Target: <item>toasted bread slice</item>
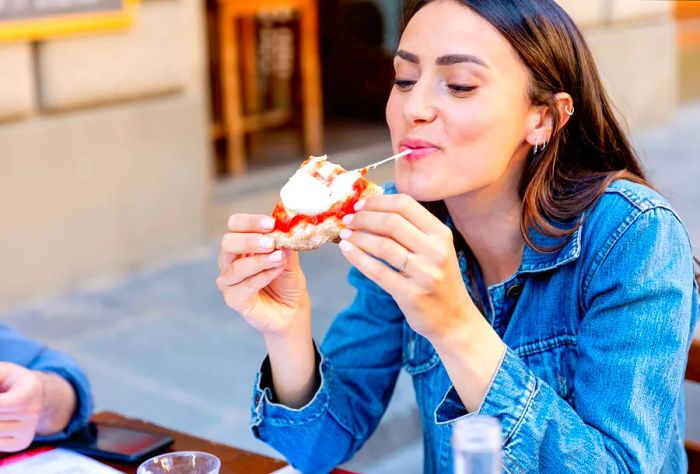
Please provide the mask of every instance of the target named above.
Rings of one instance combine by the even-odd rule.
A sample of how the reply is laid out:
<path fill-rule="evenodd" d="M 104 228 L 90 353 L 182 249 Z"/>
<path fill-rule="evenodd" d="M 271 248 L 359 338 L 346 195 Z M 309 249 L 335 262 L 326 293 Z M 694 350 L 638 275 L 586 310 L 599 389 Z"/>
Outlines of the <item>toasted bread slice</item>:
<path fill-rule="evenodd" d="M 274 231 L 269 235 L 275 239 L 276 248 L 287 248 L 298 251 L 306 251 L 315 249 L 328 242 L 338 243 L 340 240 L 339 234 L 343 227 L 342 222 L 343 215 L 335 214 L 316 224 L 303 221 L 294 226 L 289 232 Z M 374 195 L 383 194 L 383 188 L 368 180 L 367 186 L 357 200 L 366 199 Z"/>

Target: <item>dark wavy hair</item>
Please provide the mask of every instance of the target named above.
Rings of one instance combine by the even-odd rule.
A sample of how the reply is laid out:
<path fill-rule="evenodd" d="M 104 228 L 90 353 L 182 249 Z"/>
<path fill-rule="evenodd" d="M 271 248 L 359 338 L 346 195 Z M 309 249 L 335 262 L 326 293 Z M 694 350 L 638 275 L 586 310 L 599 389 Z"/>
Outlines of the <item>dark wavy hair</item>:
<path fill-rule="evenodd" d="M 612 181 L 619 179 L 626 179 L 650 186 L 626 134 L 615 115 L 610 101 L 604 89 L 592 54 L 581 33 L 567 13 L 554 0 L 449 0 L 464 5 L 486 20 L 506 38 L 530 71 L 531 81 L 528 94 L 532 104 L 546 106 L 552 115 L 554 124 L 559 124 L 561 118 L 554 94 L 565 91 L 572 96 L 575 112 L 564 127 L 556 127 L 545 150 L 529 156 L 519 187 L 522 206 L 521 232 L 528 245 L 542 252 L 560 249 L 583 222 L 578 218 L 599 199 Z M 529 228 L 562 241 L 559 246 L 543 248 L 536 245 L 529 236 Z M 405 17 L 406 21 L 422 8 L 434 0 L 420 0 L 408 5 Z M 447 211 L 443 203 L 427 206 L 438 215 Z"/>

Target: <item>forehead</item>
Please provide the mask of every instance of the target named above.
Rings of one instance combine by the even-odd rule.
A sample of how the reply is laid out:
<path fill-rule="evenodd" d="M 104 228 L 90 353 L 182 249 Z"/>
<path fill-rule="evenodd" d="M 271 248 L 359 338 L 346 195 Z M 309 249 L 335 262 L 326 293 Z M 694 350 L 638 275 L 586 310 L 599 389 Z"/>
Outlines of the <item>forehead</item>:
<path fill-rule="evenodd" d="M 399 48 L 408 51 L 426 59 L 430 59 L 449 54 L 463 54 L 467 53 L 477 55 L 489 63 L 500 57 L 509 57 L 513 59 L 517 59 L 516 53 L 506 39 L 488 22 L 469 8 L 454 0 L 437 0 L 426 5 L 413 16 L 404 30 Z"/>

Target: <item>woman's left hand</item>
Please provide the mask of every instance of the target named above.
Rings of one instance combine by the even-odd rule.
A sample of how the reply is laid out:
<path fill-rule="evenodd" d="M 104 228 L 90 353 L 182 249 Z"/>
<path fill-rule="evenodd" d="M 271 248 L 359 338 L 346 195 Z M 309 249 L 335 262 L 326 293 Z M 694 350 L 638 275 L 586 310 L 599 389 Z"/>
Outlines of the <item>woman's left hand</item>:
<path fill-rule="evenodd" d="M 373 196 L 355 206 L 356 214 L 345 216 L 340 246 L 343 254 L 351 264 L 391 295 L 398 304 L 412 329 L 430 340 L 447 335 L 453 330 L 469 324 L 470 315 L 478 314 L 463 282 L 453 242 L 452 231 L 413 198 L 403 194 Z M 393 269 L 378 259 L 387 262 Z"/>

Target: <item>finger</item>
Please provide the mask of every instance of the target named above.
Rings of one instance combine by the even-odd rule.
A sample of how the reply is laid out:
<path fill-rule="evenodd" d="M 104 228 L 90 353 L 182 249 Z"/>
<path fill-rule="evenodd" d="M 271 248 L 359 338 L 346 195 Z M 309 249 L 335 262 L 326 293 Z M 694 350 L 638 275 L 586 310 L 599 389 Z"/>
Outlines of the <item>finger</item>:
<path fill-rule="evenodd" d="M 9 414 L 12 415 L 22 410 L 25 404 L 26 395 L 24 390 L 13 385 L 9 390 L 1 394 L 0 395 L 0 416 Z"/>
<path fill-rule="evenodd" d="M 373 257 L 346 240 L 340 242 L 340 249 L 347 260 L 361 272 L 371 280 L 396 298 L 399 295 L 406 291 L 410 284 L 407 278 L 395 271 L 379 260 Z"/>
<path fill-rule="evenodd" d="M 269 285 L 284 271 L 284 267 L 278 267 L 261 272 L 243 281 L 237 285 L 230 287 L 225 294 L 226 303 L 244 316 L 252 311 L 251 305 L 254 306 L 254 296 L 263 289 Z"/>
<path fill-rule="evenodd" d="M 353 231 L 349 229 L 343 229 L 340 233 L 341 239 L 351 243 L 363 251 L 386 262 L 398 271 L 403 267 L 406 258 L 410 251 L 391 238 L 364 232 Z"/>
<path fill-rule="evenodd" d="M 287 248 L 283 248 L 284 256 L 286 262 L 285 269 L 289 271 L 295 271 L 300 269 L 299 255 L 298 251 L 295 251 Z"/>
<path fill-rule="evenodd" d="M 221 242 L 221 251 L 230 254 L 238 255 L 243 254 L 251 254 L 270 253 L 274 250 L 275 242 L 273 238 L 269 236 L 256 233 L 235 233 L 231 232 L 224 235 Z M 229 259 L 228 255 L 224 262 Z"/>
<path fill-rule="evenodd" d="M 26 423 L 19 420 L 9 420 L 5 421 L 0 421 L 0 436 L 15 436 L 21 433 L 25 430 Z"/>
<path fill-rule="evenodd" d="M 261 272 L 271 269 L 284 266 L 285 261 L 283 252 L 278 250 L 270 254 L 258 255 L 237 259 L 217 278 L 217 286 L 222 290 L 235 285 Z"/>
<path fill-rule="evenodd" d="M 243 294 L 249 297 L 257 293 L 268 285 L 284 271 L 284 266 L 267 270 L 266 270 L 255 275 L 241 282 L 240 285 Z"/>
<path fill-rule="evenodd" d="M 238 256 L 237 254 L 221 250 L 217 258 L 217 262 L 220 272 L 221 273 L 228 268 L 231 264 Z"/>
<path fill-rule="evenodd" d="M 341 232 L 341 238 L 350 242 L 363 251 L 388 263 L 396 271 L 409 278 L 419 287 L 426 289 L 432 289 L 437 278 L 438 272 L 434 264 L 426 260 L 422 255 L 411 252 L 395 242 L 387 238 L 366 233 L 350 231 L 344 228 Z"/>
<path fill-rule="evenodd" d="M 14 452 L 23 450 L 31 444 L 32 438 L 26 435 L 24 436 L 4 436 L 0 437 L 0 452 Z"/>
<path fill-rule="evenodd" d="M 445 231 L 445 225 L 424 207 L 414 199 L 405 194 L 391 194 L 389 195 L 376 195 L 364 200 L 358 201 L 355 207 L 355 211 L 366 210 L 371 211 L 395 213 L 399 214 L 414 225 L 423 232 L 429 234 L 436 234 Z"/>
<path fill-rule="evenodd" d="M 17 365 L 13 363 L 9 362 L 0 361 L 0 391 L 7 391 L 7 384 L 11 384 L 12 376 L 17 370 Z"/>
<path fill-rule="evenodd" d="M 19 447 L 19 444 L 14 436 L 8 436 L 2 435 L 0 438 L 0 452 L 14 452 L 23 449 Z"/>
<path fill-rule="evenodd" d="M 430 258 L 440 258 L 440 252 L 439 241 L 422 231 L 403 216 L 394 212 L 383 212 L 363 210 L 355 214 L 346 215 L 343 219 L 343 223 L 351 230 L 360 230 L 374 234 L 388 237 L 397 242 L 407 249 L 414 253 L 424 253 Z"/>
<path fill-rule="evenodd" d="M 230 232 L 251 233 L 249 232 L 268 233 L 274 229 L 275 221 L 273 217 L 263 215 L 245 214 L 233 214 L 228 221 L 228 228 Z"/>

